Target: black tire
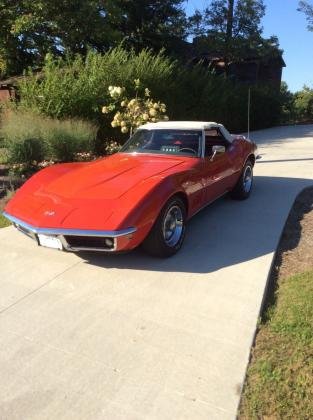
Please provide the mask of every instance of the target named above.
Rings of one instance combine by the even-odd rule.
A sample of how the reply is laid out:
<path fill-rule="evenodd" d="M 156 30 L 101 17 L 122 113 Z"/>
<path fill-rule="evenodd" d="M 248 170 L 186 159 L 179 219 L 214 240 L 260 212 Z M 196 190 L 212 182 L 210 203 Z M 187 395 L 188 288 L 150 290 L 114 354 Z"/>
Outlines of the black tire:
<path fill-rule="evenodd" d="M 240 177 L 236 185 L 232 191 L 230 193 L 231 198 L 238 200 L 243 200 L 247 199 L 250 195 L 253 185 L 253 163 L 249 160 L 248 160 L 245 165 L 243 169 Z"/>
<path fill-rule="evenodd" d="M 182 246 L 184 240 L 186 227 L 186 208 L 184 202 L 179 197 L 175 196 L 168 200 L 168 201 L 162 209 L 157 219 L 150 232 L 142 244 L 143 249 L 149 254 L 156 257 L 167 258 L 172 256 L 178 252 Z M 166 225 L 168 229 L 166 232 Z"/>

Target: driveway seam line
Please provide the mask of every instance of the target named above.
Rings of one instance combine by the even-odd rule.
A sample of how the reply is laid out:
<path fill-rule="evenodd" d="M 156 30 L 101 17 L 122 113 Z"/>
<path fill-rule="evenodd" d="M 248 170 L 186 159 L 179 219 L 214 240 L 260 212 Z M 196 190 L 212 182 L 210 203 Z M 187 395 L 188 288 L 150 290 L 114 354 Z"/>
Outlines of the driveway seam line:
<path fill-rule="evenodd" d="M 82 263 L 82 261 L 78 261 L 78 262 L 73 265 L 72 265 L 64 270 L 60 273 L 59 273 L 51 279 L 50 279 L 44 283 L 40 286 L 28 293 L 0 311 L 0 315 L 1 315 L 13 307 L 17 305 L 21 302 L 37 292 L 46 286 L 50 283 L 51 283 L 56 279 L 71 269 Z"/>

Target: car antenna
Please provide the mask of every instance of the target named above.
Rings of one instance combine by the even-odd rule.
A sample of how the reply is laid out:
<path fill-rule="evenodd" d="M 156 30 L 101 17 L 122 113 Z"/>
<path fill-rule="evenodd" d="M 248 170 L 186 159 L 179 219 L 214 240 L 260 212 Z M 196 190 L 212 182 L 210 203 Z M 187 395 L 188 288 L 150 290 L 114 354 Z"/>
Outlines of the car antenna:
<path fill-rule="evenodd" d="M 249 87 L 248 92 L 248 119 L 247 136 L 249 140 L 250 137 L 250 115 L 251 99 L 251 87 Z"/>

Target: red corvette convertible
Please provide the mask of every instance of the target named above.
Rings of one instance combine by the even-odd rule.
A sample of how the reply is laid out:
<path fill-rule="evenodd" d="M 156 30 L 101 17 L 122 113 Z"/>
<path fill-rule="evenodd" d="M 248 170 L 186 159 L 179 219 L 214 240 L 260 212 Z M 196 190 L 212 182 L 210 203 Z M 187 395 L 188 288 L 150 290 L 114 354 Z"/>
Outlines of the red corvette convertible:
<path fill-rule="evenodd" d="M 168 257 L 176 253 L 181 247 L 184 239 L 186 222 L 201 209 L 221 196 L 229 192 L 234 199 L 246 199 L 251 191 L 253 180 L 253 168 L 256 158 L 256 145 L 245 137 L 231 135 L 223 125 L 211 122 L 161 122 L 141 126 L 117 154 L 91 162 L 59 164 L 43 169 L 25 183 L 7 205 L 3 214 L 22 232 L 37 241 L 38 245 L 75 252 L 85 250 L 112 252 L 130 250 L 142 244 L 145 250 L 155 256 Z"/>

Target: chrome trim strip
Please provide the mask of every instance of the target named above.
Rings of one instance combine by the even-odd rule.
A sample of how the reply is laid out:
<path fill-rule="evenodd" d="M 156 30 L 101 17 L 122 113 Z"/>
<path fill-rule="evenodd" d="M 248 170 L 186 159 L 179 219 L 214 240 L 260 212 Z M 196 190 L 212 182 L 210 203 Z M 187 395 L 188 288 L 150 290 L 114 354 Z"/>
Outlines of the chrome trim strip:
<path fill-rule="evenodd" d="M 66 229 L 60 228 L 43 228 L 35 227 L 3 211 L 3 216 L 10 220 L 14 225 L 17 225 L 30 231 L 35 234 L 56 235 L 80 236 L 101 237 L 108 237 L 115 238 L 132 234 L 138 230 L 133 227 L 126 229 L 114 231 L 89 230 Z"/>

